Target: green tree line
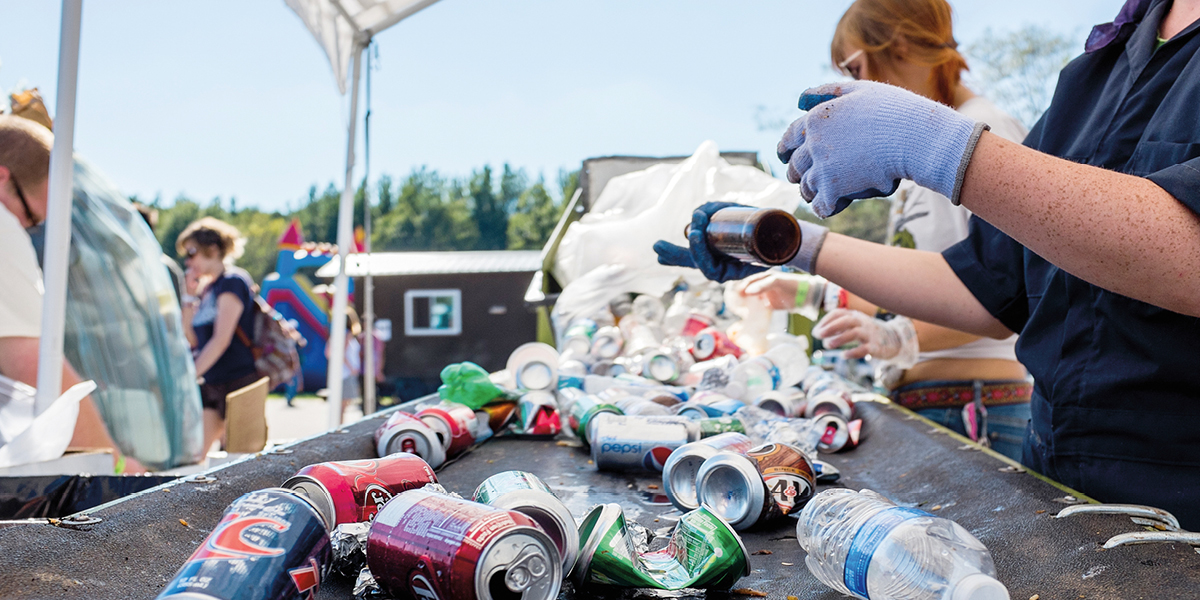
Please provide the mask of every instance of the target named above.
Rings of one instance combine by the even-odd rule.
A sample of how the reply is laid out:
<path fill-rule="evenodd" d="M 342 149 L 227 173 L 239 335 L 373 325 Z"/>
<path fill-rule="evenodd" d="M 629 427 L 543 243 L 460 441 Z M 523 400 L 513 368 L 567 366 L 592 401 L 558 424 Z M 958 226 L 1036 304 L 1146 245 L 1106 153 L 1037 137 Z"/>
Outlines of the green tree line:
<path fill-rule="evenodd" d="M 416 169 L 399 181 L 385 174 L 372 183 L 372 251 L 542 249 L 566 204 L 578 186 L 579 172 L 560 172 L 556 181 L 548 184 L 543 177 L 533 178 L 506 163 L 498 173 L 487 165 L 462 178 L 447 177 L 427 168 Z M 169 207 L 156 200 L 148 204 L 160 211 L 156 234 L 165 254 L 182 262 L 174 246 L 178 236 L 192 221 L 208 215 L 237 226 L 245 241 L 244 253 L 237 261 L 257 282 L 275 269 L 278 241 L 294 217 L 300 221 L 306 241 L 336 243 L 340 188 L 331 183 L 321 192 L 314 184 L 299 207 L 293 210 L 269 212 L 250 207 L 238 208 L 235 198 L 223 203 L 219 197 L 206 204 L 180 195 Z M 368 185 L 365 181 L 356 190 L 354 218 L 355 227 L 362 225 Z"/>

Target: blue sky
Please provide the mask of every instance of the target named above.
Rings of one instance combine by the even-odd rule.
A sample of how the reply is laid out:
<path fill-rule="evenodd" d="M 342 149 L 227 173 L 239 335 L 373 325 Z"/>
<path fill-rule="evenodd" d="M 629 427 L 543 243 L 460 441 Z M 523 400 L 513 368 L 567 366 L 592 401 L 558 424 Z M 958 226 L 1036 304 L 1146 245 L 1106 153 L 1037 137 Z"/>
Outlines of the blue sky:
<path fill-rule="evenodd" d="M 754 150 L 771 159 L 778 133 L 758 131 L 754 113 L 759 105 L 776 114 L 789 114 L 800 91 L 836 77 L 827 65 L 829 39 L 849 0 L 444 0 L 377 36 L 380 60 L 373 77 L 372 172 L 402 176 L 422 164 L 448 175 L 463 175 L 484 164 L 509 163 L 553 180 L 560 168 L 575 169 L 585 157 L 615 154 L 662 155 L 688 154 L 708 138 L 725 150 Z M 148 0 L 84 0 L 75 147 L 127 193 L 169 202 L 181 194 L 206 202 L 216 196 L 271 210 L 298 206 L 311 186 L 339 182 L 343 174 L 348 100 L 338 94 L 326 57 L 299 20 L 280 0 L 207 0 L 199 2 Z M 0 91 L 36 85 L 54 110 L 60 3 L 52 0 L 0 0 Z M 965 46 L 989 28 L 999 33 L 1038 23 L 1082 41 L 1092 25 L 1113 18 L 1123 1 L 962 0 L 954 2 L 958 42 Z"/>

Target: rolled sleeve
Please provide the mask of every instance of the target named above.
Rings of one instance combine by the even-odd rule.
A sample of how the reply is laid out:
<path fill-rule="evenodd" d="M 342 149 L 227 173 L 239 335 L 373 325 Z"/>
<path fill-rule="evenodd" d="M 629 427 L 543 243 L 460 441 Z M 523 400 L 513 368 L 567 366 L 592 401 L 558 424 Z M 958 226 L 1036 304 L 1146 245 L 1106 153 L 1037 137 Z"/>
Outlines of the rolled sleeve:
<path fill-rule="evenodd" d="M 1200 158 L 1196 158 L 1158 171 L 1146 177 L 1169 193 L 1194 213 L 1200 214 Z"/>
<path fill-rule="evenodd" d="M 1019 243 L 978 217 L 972 215 L 969 226 L 970 231 L 966 239 L 942 252 L 943 256 L 956 275 L 989 313 L 1014 332 L 1021 332 L 1029 318 L 1029 307 L 1025 282 L 1025 249 Z"/>

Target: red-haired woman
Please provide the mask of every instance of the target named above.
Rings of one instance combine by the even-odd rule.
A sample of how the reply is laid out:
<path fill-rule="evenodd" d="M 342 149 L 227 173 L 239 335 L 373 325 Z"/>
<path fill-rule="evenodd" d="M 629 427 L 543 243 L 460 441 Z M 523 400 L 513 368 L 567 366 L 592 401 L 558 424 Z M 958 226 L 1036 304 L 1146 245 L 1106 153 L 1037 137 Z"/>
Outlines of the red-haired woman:
<path fill-rule="evenodd" d="M 907 319 L 877 314 L 876 306 L 849 294 L 845 308 L 832 311 L 814 331 L 831 348 L 858 341 L 857 354 L 869 354 L 883 363 L 879 383 L 890 389 L 893 400 L 965 435 L 992 445 L 995 450 L 1020 461 L 1032 387 L 1014 353 L 1015 335 L 1005 340 L 982 337 Z M 857 0 L 842 16 L 831 43 L 831 57 L 835 66 L 848 77 L 892 84 L 943 104 L 975 120 L 989 124 L 993 133 L 1019 143 L 1028 133 L 1018 121 L 964 85 L 960 76 L 968 68 L 952 32 L 952 7 L 944 0 Z M 891 197 L 888 239 L 891 245 L 940 253 L 967 236 L 970 212 L 939 193 L 905 180 Z M 750 278 L 743 284 L 746 292 L 764 294 L 782 308 L 795 307 L 796 281 L 806 277 L 769 272 Z"/>

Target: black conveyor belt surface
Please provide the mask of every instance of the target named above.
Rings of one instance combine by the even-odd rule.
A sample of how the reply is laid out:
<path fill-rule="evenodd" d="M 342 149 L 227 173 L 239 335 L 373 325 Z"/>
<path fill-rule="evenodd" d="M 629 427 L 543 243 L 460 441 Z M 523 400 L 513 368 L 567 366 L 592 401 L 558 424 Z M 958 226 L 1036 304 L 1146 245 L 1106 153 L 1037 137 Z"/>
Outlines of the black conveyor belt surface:
<path fill-rule="evenodd" d="M 1014 600 L 1030 598 L 1190 598 L 1200 596 L 1200 555 L 1185 545 L 1141 545 L 1102 550 L 1101 545 L 1112 535 L 1142 529 L 1123 516 L 1080 516 L 1067 519 L 1052 518 L 1066 505 L 1054 501 L 1069 493 L 1027 473 L 1001 472 L 1008 464 L 988 453 L 966 448 L 962 439 L 890 404 L 859 403 L 867 435 L 861 447 L 847 453 L 823 457 L 840 469 L 844 478 L 836 485 L 875 489 L 903 505 L 916 506 L 959 522 L 991 549 L 1000 578 L 1008 587 Z M 278 485 L 299 468 L 314 462 L 374 457 L 370 433 L 383 421 L 376 417 L 289 447 L 291 454 L 263 454 L 212 473 L 218 479 L 209 483 L 174 482 L 93 511 L 103 522 L 84 531 L 35 524 L 0 527 L 0 598 L 150 598 L 157 594 L 216 523 L 227 504 L 246 491 Z M 669 524 L 669 519 L 653 520 L 673 509 L 656 498 L 661 481 L 652 474 L 597 473 L 584 450 L 551 442 L 496 438 L 440 470 L 439 478 L 448 489 L 469 497 L 479 481 L 496 472 L 513 469 L 529 470 L 544 478 L 579 518 L 594 503 L 619 502 L 628 516 L 653 530 Z M 804 567 L 803 554 L 795 539 L 794 520 L 786 519 L 775 526 L 743 533 L 753 572 L 736 586 L 764 592 L 771 598 L 843 598 L 816 581 Z M 690 597 L 686 594 L 663 594 L 591 588 L 577 595 L 566 585 L 563 597 Z M 350 598 L 350 581 L 335 578 L 323 583 L 320 598 Z M 726 598 L 725 594 L 696 591 L 695 597 Z"/>

